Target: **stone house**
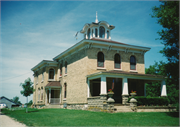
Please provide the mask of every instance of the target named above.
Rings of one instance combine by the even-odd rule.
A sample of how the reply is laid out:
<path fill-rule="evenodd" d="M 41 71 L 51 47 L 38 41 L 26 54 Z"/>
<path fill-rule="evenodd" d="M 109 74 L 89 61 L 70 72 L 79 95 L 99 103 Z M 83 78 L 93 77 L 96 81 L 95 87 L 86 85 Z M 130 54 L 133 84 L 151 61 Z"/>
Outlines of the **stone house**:
<path fill-rule="evenodd" d="M 41 62 L 31 69 L 34 73 L 34 84 L 33 103 L 35 106 L 56 104 L 61 106 L 65 103 L 69 105 L 86 105 L 92 103 L 92 98 L 95 103 L 99 103 L 99 99 L 103 100 L 102 103 L 104 103 L 107 99 L 107 94 L 108 90 L 113 88 L 114 96 L 115 103 L 120 103 L 125 104 L 130 94 L 131 90 L 137 91 L 137 96 L 146 96 L 146 92 L 145 83 L 150 82 L 157 81 L 161 81 L 162 87 L 160 95 L 163 96 L 167 96 L 165 80 L 163 76 L 145 74 L 144 54 L 151 49 L 149 47 L 145 47 L 127 44 L 111 40 L 111 32 L 116 26 L 111 25 L 104 21 L 98 21 L 96 16 L 96 21 L 89 24 L 85 24 L 81 32 L 84 36 L 84 39 L 80 41 L 68 49 L 53 58 L 53 60 L 42 60 Z"/>

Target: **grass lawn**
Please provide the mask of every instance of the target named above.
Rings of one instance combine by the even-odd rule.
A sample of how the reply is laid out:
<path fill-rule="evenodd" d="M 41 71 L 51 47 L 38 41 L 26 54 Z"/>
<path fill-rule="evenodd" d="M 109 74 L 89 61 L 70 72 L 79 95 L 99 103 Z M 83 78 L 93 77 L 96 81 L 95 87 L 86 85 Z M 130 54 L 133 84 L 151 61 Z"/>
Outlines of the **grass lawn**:
<path fill-rule="evenodd" d="M 123 113 L 113 113 L 115 114 L 100 112 L 95 112 L 78 110 L 58 109 L 39 109 L 41 110 L 35 109 L 29 109 L 29 113 L 25 113 L 25 109 L 23 110 L 17 110 L 13 111 L 7 110 L 2 110 L 2 113 L 9 116 L 14 118 L 23 123 L 29 126 L 179 126 L 179 113 L 175 112 L 149 112 L 151 113 L 143 112 Z"/>

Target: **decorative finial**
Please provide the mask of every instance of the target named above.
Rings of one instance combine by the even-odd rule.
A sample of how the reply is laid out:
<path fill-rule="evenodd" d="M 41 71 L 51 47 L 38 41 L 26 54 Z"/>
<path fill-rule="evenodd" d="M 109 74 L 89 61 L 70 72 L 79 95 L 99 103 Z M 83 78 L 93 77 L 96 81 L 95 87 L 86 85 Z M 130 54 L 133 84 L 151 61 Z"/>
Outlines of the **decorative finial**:
<path fill-rule="evenodd" d="M 96 12 L 96 18 L 95 23 L 98 23 L 97 11 Z"/>

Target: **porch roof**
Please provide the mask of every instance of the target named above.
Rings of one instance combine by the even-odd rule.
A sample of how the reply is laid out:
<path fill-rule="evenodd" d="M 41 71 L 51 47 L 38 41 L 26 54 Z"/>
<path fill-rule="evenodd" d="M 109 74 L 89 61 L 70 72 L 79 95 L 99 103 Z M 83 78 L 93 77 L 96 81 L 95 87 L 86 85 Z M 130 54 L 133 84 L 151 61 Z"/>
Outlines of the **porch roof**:
<path fill-rule="evenodd" d="M 50 82 L 44 87 L 49 88 L 61 88 L 62 87 L 59 81 L 52 81 Z"/>
<path fill-rule="evenodd" d="M 124 78 L 125 77 L 133 79 L 140 79 L 145 80 L 149 80 L 153 81 L 152 80 L 156 81 L 159 80 L 159 81 L 166 78 L 166 77 L 159 75 L 143 74 L 136 72 L 129 72 L 118 70 L 112 70 L 108 71 L 103 71 L 91 74 L 86 76 L 87 77 L 91 80 L 91 79 L 100 78 L 100 76 L 103 76 L 101 75 L 108 77 Z"/>

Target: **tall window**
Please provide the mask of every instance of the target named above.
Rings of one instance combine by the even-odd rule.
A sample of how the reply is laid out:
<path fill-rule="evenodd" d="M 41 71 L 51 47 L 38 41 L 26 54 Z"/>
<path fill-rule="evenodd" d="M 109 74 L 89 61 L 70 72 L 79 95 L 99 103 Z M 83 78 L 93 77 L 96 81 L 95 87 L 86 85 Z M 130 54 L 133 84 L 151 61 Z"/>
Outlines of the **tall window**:
<path fill-rule="evenodd" d="M 135 56 L 131 56 L 130 59 L 130 69 L 132 70 L 136 70 L 136 60 Z"/>
<path fill-rule="evenodd" d="M 41 89 L 41 100 L 43 100 L 43 86 Z"/>
<path fill-rule="evenodd" d="M 67 94 L 67 85 L 68 84 L 64 83 L 64 98 L 66 98 Z"/>
<path fill-rule="evenodd" d="M 37 74 L 37 79 L 36 83 L 38 84 L 38 76 Z"/>
<path fill-rule="evenodd" d="M 90 29 L 88 29 L 88 34 L 87 32 L 88 38 L 89 40 L 90 38 Z"/>
<path fill-rule="evenodd" d="M 38 88 L 38 102 L 40 99 L 40 88 Z"/>
<path fill-rule="evenodd" d="M 119 54 L 115 54 L 114 59 L 114 64 L 115 68 L 120 69 L 121 68 L 121 64 L 120 55 Z"/>
<path fill-rule="evenodd" d="M 65 62 L 65 74 L 67 74 L 67 62 Z"/>
<path fill-rule="evenodd" d="M 99 31 L 99 35 L 101 38 L 105 38 L 105 28 L 101 26 L 100 25 Z"/>
<path fill-rule="evenodd" d="M 98 34 L 97 29 L 96 27 L 95 32 L 95 37 L 99 36 L 96 34 Z"/>
<path fill-rule="evenodd" d="M 107 39 L 109 39 L 109 31 L 107 31 Z"/>
<path fill-rule="evenodd" d="M 99 67 L 104 67 L 104 54 L 101 52 L 99 52 L 97 56 L 97 60 L 98 64 L 97 62 L 98 66 Z"/>
<path fill-rule="evenodd" d="M 54 79 L 54 69 L 50 69 L 49 72 L 49 79 Z"/>
<path fill-rule="evenodd" d="M 62 64 L 60 64 L 60 76 L 62 76 Z"/>
<path fill-rule="evenodd" d="M 44 81 L 44 72 L 42 72 L 42 81 Z"/>

